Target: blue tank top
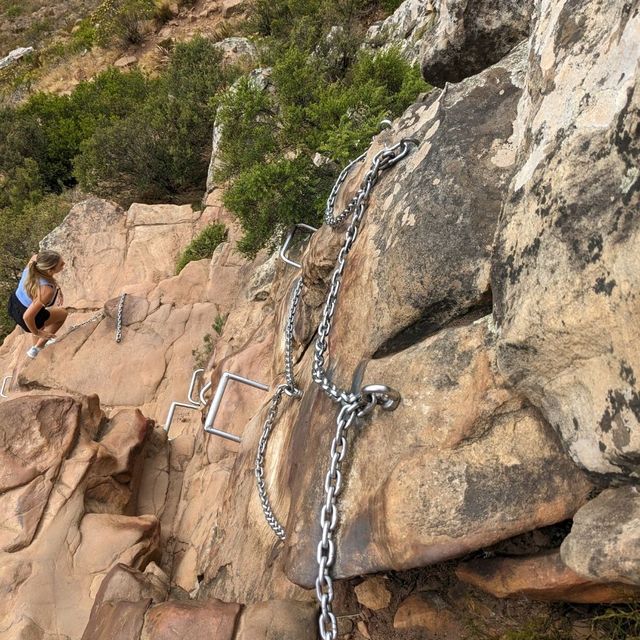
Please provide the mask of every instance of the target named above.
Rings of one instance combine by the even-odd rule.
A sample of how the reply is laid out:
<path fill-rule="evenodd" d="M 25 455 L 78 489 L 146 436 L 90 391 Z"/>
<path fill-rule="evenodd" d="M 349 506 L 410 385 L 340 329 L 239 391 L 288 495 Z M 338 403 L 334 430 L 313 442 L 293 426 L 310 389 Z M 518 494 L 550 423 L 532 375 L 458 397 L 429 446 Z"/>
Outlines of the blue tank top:
<path fill-rule="evenodd" d="M 23 271 L 21 278 L 15 293 L 17 298 L 25 307 L 29 307 L 32 303 L 32 299 L 27 292 L 25 286 L 28 274 L 28 265 Z M 40 278 L 40 285 L 54 287 L 53 284 L 44 278 Z M 51 306 L 55 300 L 56 295 L 47 306 Z"/>

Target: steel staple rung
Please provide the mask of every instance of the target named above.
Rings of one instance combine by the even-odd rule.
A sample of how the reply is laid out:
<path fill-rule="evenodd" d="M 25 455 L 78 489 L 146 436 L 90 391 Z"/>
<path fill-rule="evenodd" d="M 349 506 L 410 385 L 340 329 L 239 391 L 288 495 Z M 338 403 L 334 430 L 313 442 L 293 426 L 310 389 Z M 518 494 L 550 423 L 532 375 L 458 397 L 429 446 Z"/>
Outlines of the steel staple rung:
<path fill-rule="evenodd" d="M 188 392 L 188 401 L 194 405 L 198 405 L 202 401 L 193 398 L 193 393 L 195 389 L 197 379 L 200 374 L 204 373 L 204 369 L 200 368 L 195 370 L 192 375 Z"/>
<path fill-rule="evenodd" d="M 265 391 L 269 391 L 269 386 L 230 372 L 224 372 L 221 378 L 212 400 L 204 425 L 204 430 L 208 433 L 239 443 L 241 440 L 239 436 L 214 428 L 213 424 L 218 411 L 229 380 L 233 380 L 252 387 Z"/>
<path fill-rule="evenodd" d="M 311 234 L 318 230 L 317 228 L 303 223 L 298 223 L 290 228 L 284 243 L 281 248 L 279 255 L 280 257 L 285 263 L 300 269 L 302 265 L 294 261 L 287 257 L 286 253 L 293 239 L 297 230 L 301 229 Z"/>
<path fill-rule="evenodd" d="M 174 401 L 170 406 L 165 423 L 164 429 L 168 434 L 174 415 L 175 411 L 177 407 L 182 407 L 192 409 L 200 409 L 201 405 L 200 404 L 180 402 L 181 401 Z"/>
<path fill-rule="evenodd" d="M 12 379 L 13 375 L 8 375 L 3 378 L 0 388 L 0 397 L 7 398 L 8 398 L 8 393 L 7 395 L 6 390 L 7 382 Z"/>

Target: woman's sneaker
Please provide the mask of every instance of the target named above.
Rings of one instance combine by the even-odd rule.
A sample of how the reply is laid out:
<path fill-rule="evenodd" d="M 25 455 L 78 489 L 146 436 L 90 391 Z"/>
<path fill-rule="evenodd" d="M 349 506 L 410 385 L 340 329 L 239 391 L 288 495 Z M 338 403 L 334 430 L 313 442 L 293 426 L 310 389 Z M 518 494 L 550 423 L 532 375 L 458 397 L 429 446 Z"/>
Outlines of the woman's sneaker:
<path fill-rule="evenodd" d="M 39 353 L 41 349 L 35 346 L 33 346 L 27 351 L 26 355 L 30 358 L 36 358 Z"/>

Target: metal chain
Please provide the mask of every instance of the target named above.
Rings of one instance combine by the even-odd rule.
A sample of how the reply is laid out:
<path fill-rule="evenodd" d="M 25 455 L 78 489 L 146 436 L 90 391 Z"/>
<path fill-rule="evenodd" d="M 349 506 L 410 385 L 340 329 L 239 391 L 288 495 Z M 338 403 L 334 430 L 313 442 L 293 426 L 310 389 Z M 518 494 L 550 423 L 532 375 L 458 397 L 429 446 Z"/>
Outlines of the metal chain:
<path fill-rule="evenodd" d="M 325 355 L 339 291 L 346 264 L 346 259 L 356 239 L 361 221 L 365 211 L 371 191 L 378 180 L 381 172 L 392 167 L 409 153 L 411 144 L 418 144 L 414 139 L 404 139 L 391 147 L 383 149 L 375 155 L 358 191 L 345 210 L 353 210 L 353 217 L 346 231 L 345 240 L 337 259 L 337 265 L 332 275 L 329 293 L 326 300 L 316 342 L 312 374 L 313 379 L 334 401 L 346 404 L 352 403 L 358 398 L 357 394 L 340 388 L 328 378 L 325 366 Z M 343 213 L 334 218 L 332 214 L 325 213 L 325 218 L 333 226 L 342 219 Z M 327 210 L 332 209 L 339 186 L 337 181 L 327 206 Z M 346 174 L 344 169 L 337 180 L 344 182 Z M 348 169 L 362 157 L 349 164 Z"/>
<path fill-rule="evenodd" d="M 330 398 L 342 405 L 336 421 L 336 432 L 331 444 L 329 469 L 325 478 L 324 488 L 325 500 L 320 513 L 321 538 L 317 547 L 318 574 L 316 580 L 316 593 L 320 606 L 319 629 L 322 640 L 336 640 L 338 632 L 336 615 L 331 611 L 334 594 L 331 572 L 336 556 L 336 549 L 333 537 L 338 524 L 338 515 L 337 499 L 342 489 L 342 477 L 341 466 L 347 451 L 347 433 L 355 419 L 367 415 L 379 404 L 386 410 L 394 410 L 400 402 L 400 393 L 384 385 L 367 385 L 358 394 L 340 388 L 329 379 L 325 366 L 325 355 L 347 257 L 357 236 L 360 224 L 368 204 L 368 198 L 381 172 L 393 166 L 410 152 L 410 144 L 418 144 L 416 140 L 404 139 L 392 147 L 383 149 L 375 155 L 359 189 L 339 215 L 334 216 L 333 211 L 340 187 L 354 164 L 362 160 L 364 155 L 351 162 L 340 174 L 329 197 L 325 214 L 326 223 L 335 227 L 352 214 L 352 219 L 347 229 L 344 242 L 337 259 L 316 340 L 312 376 Z"/>
<path fill-rule="evenodd" d="M 293 337 L 295 318 L 303 284 L 301 276 L 295 283 L 292 293 L 285 332 L 285 375 L 286 383 L 278 386 L 272 398 L 270 407 L 263 428 L 255 460 L 255 473 L 258 491 L 264 514 L 267 522 L 278 538 L 284 541 L 286 537 L 285 531 L 273 512 L 266 488 L 264 467 L 266 447 L 277 416 L 279 407 L 283 394 L 298 398 L 302 397 L 302 391 L 296 387 L 293 371 Z"/>
<path fill-rule="evenodd" d="M 122 328 L 123 316 L 124 304 L 127 293 L 122 293 L 120 297 L 117 313 L 116 330 L 115 337 L 116 343 L 120 343 L 122 340 Z"/>
<path fill-rule="evenodd" d="M 80 323 L 71 326 L 66 333 L 61 337 L 65 337 L 72 332 L 77 329 L 85 325 L 101 319 L 104 317 L 104 310 L 100 310 L 88 319 Z"/>

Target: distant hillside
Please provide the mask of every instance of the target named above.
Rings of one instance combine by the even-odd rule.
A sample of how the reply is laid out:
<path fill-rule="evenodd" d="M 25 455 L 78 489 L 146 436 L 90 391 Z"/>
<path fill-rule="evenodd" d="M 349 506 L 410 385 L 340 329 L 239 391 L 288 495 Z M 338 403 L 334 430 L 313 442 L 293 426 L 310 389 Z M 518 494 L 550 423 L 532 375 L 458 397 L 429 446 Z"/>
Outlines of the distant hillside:
<path fill-rule="evenodd" d="M 98 6 L 100 0 L 69 0 L 61 3 L 54 0 L 3 0 L 0 4 L 0 57 L 4 56 L 13 49 L 22 46 L 29 46 L 38 47 L 59 31 L 72 28 L 76 21 L 86 15 Z"/>

